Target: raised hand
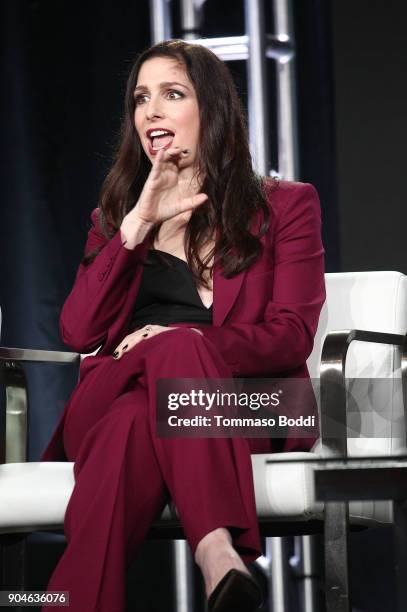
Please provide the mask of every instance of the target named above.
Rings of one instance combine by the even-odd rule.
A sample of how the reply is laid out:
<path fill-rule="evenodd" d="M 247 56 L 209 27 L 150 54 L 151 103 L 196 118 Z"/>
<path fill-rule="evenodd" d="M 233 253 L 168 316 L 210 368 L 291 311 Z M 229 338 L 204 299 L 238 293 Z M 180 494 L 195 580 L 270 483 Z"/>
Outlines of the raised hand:
<path fill-rule="evenodd" d="M 132 228 L 139 227 L 139 224 L 150 226 L 174 217 L 199 206 L 207 200 L 208 196 L 203 193 L 199 193 L 199 186 L 196 179 L 183 177 L 181 163 L 190 153 L 186 150 L 182 151 L 180 147 L 173 147 L 166 150 L 159 150 L 154 160 L 151 170 L 138 201 L 134 208 L 127 214 L 123 220 L 121 228 L 123 233 L 129 237 L 132 233 Z"/>

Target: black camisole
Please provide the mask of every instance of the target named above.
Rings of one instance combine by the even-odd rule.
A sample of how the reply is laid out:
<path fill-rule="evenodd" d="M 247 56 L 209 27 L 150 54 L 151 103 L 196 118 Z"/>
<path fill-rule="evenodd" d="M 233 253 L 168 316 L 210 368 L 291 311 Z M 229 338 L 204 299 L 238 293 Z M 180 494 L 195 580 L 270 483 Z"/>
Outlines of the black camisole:
<path fill-rule="evenodd" d="M 206 308 L 203 304 L 189 269 L 187 262 L 171 254 L 155 249 L 150 249 L 145 263 L 135 304 L 129 327 L 129 334 L 135 329 L 150 323 L 166 326 L 170 323 L 183 322 L 212 325 L 212 306 Z"/>

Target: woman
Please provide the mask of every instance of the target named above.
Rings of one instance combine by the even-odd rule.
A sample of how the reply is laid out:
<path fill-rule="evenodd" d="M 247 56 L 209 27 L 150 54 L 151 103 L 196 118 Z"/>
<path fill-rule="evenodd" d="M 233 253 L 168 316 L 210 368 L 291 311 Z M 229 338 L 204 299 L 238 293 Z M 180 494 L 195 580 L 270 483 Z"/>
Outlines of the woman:
<path fill-rule="evenodd" d="M 74 461 L 75 487 L 67 508 L 64 524 L 68 545 L 48 585 L 48 590 L 70 590 L 70 612 L 120 612 L 124 608 L 124 573 L 154 519 L 159 516 L 169 498 L 173 500 L 196 561 L 202 571 L 210 610 L 251 612 L 260 606 L 261 594 L 245 565 L 261 554 L 253 488 L 250 454 L 272 451 L 269 438 L 158 438 L 155 433 L 155 381 L 160 378 L 222 378 L 281 375 L 307 378 L 306 359 L 311 352 L 320 310 L 325 299 L 318 195 L 311 185 L 258 179 L 252 168 L 243 115 L 233 82 L 224 63 L 202 46 L 171 40 L 154 46 L 139 56 L 128 79 L 122 134 L 116 160 L 103 186 L 99 208 L 94 211 L 84 258 L 60 316 L 63 341 L 78 352 L 90 352 L 101 346 L 98 354 L 81 362 L 80 380 L 41 459 Z M 289 437 L 284 441 L 284 450 L 309 449 L 314 440 Z"/>

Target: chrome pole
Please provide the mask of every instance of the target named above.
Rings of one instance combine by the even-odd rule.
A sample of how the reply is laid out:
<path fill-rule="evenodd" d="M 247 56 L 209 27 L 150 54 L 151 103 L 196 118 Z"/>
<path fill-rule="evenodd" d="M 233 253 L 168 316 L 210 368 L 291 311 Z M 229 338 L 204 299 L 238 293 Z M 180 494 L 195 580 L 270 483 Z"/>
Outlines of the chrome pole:
<path fill-rule="evenodd" d="M 173 553 L 175 573 L 175 578 L 174 609 L 178 612 L 189 612 L 194 609 L 194 584 L 193 580 L 194 568 L 194 564 L 188 543 L 184 540 L 175 540 L 173 543 Z M 189 40 L 197 37 L 197 32 L 200 21 L 200 12 L 194 0 L 181 0 L 181 28 L 184 40 Z M 169 26 L 168 31 L 173 30 Z"/>
<path fill-rule="evenodd" d="M 277 109 L 278 131 L 278 169 L 279 175 L 288 180 L 298 180 L 299 176 L 298 118 L 295 72 L 295 53 L 276 58 L 277 80 Z M 317 608 L 315 581 L 315 561 L 313 553 L 313 541 L 312 536 L 295 536 L 295 546 L 298 550 L 304 578 L 301 587 L 302 592 L 300 596 L 303 612 L 314 612 Z M 286 44 L 293 48 L 294 35 L 292 13 L 292 0 L 273 0 L 273 9 L 275 24 L 275 35 L 280 42 Z"/>
<path fill-rule="evenodd" d="M 299 584 L 300 592 L 301 612 L 316 612 L 318 609 L 316 586 L 315 555 L 315 536 L 306 535 L 304 536 L 298 536 L 294 537 L 295 543 L 296 558 L 298 559 L 298 565 L 296 569 L 297 576 L 297 580 Z M 301 582 L 298 580 L 301 576 Z"/>
<path fill-rule="evenodd" d="M 174 609 L 178 612 L 191 612 L 194 608 L 193 568 L 193 561 L 188 543 L 184 540 L 174 540 L 173 545 L 174 571 L 175 575 Z"/>
<path fill-rule="evenodd" d="M 276 63 L 277 75 L 277 106 L 278 128 L 278 173 L 287 180 L 298 180 L 299 170 L 298 131 L 294 61 L 294 54 L 283 57 L 278 58 Z M 275 33 L 279 42 L 286 43 L 294 40 L 293 35 L 292 12 L 292 0 L 273 0 L 273 9 L 275 24 Z"/>
<path fill-rule="evenodd" d="M 269 577 L 269 612 L 289 612 L 288 591 L 288 582 L 289 560 L 287 538 L 274 537 L 272 538 L 266 538 L 266 555 L 268 559 L 271 559 L 271 563 Z"/>
<path fill-rule="evenodd" d="M 249 132 L 250 147 L 253 159 L 253 164 L 257 172 L 262 175 L 268 175 L 270 170 L 269 151 L 269 129 L 267 109 L 266 72 L 265 66 L 266 56 L 263 5 L 262 0 L 245 0 L 245 26 L 248 37 L 248 46 L 249 50 L 247 68 Z"/>
<path fill-rule="evenodd" d="M 182 34 L 184 40 L 197 40 L 202 18 L 202 8 L 206 0 L 181 0 L 181 12 Z"/>
<path fill-rule="evenodd" d="M 169 40 L 172 36 L 172 29 L 171 16 L 169 8 L 170 0 L 150 0 L 150 19 L 151 41 L 153 45 L 164 40 Z"/>

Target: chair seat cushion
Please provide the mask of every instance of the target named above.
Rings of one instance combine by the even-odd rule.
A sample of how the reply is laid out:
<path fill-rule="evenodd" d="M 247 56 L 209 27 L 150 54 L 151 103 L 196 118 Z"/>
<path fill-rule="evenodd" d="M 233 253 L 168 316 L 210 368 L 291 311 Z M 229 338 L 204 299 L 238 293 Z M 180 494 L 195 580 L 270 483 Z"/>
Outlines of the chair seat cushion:
<path fill-rule="evenodd" d="M 323 519 L 324 503 L 315 501 L 314 482 L 313 471 L 315 464 L 310 461 L 321 456 L 316 453 L 310 452 L 293 452 L 291 453 L 257 454 L 252 456 L 257 512 L 259 518 L 268 518 L 272 520 L 304 520 Z M 375 526 L 384 523 L 392 523 L 392 505 L 390 501 L 374 500 L 376 501 L 352 501 L 349 505 L 349 512 L 350 522 L 356 525 Z"/>
<path fill-rule="evenodd" d="M 0 465 L 0 533 L 36 530 L 49 527 L 62 528 L 65 512 L 74 484 L 73 463 L 61 462 L 29 462 L 27 463 L 10 463 Z"/>
<path fill-rule="evenodd" d="M 62 530 L 65 511 L 74 485 L 73 462 L 31 462 L 29 463 L 12 463 L 0 465 L 0 533 L 54 529 Z M 314 501 L 313 466 L 309 460 L 318 455 L 307 452 L 252 455 L 257 511 L 259 518 L 275 521 L 322 519 L 323 515 L 323 503 Z M 391 502 L 373 501 L 371 502 L 350 502 L 350 522 L 363 525 L 371 525 L 392 522 Z M 170 512 L 167 505 L 161 518 L 164 522 L 174 518 L 174 512 Z M 273 463 L 265 463 L 269 459 Z"/>

